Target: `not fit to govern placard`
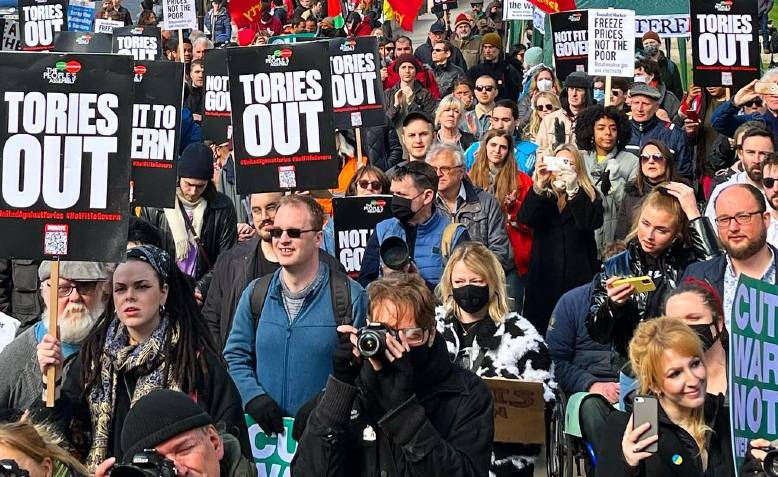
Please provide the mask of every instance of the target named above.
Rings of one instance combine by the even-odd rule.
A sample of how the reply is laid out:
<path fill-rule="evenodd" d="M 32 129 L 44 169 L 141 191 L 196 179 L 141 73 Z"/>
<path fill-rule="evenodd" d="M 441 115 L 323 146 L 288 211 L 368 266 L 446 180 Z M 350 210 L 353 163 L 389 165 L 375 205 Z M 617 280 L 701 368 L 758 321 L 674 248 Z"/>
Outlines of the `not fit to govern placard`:
<path fill-rule="evenodd" d="M 197 21 L 195 3 L 191 0 L 163 0 L 163 11 L 164 15 L 163 22 L 163 29 L 168 30 L 197 29 Z"/>
<path fill-rule="evenodd" d="M 595 9 L 589 10 L 588 23 L 588 30 L 589 52 L 587 71 L 590 76 L 613 76 L 630 77 L 634 76 L 635 28 L 635 12 L 631 10 L 613 9 Z"/>

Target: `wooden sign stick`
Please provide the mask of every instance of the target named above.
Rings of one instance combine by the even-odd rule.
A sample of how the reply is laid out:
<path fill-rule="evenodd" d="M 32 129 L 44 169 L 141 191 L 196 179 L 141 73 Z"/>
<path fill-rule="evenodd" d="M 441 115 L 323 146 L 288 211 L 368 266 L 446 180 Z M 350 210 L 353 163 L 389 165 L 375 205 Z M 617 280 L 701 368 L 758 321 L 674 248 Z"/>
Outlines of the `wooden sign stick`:
<path fill-rule="evenodd" d="M 48 333 L 58 339 L 58 294 L 59 272 L 60 263 L 58 257 L 51 261 L 50 287 Z M 54 407 L 56 386 L 57 366 L 49 366 L 46 371 L 46 407 Z"/>

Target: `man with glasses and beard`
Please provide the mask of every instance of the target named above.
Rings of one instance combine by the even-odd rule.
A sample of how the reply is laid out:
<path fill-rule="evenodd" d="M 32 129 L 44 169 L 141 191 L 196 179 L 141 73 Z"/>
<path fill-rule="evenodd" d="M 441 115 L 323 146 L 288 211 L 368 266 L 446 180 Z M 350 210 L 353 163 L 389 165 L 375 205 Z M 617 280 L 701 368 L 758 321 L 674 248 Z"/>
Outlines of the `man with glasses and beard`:
<path fill-rule="evenodd" d="M 230 374 L 238 388 L 245 410 L 268 436 L 284 431 L 282 418 L 295 416 L 300 407 L 323 388 L 331 371 L 331 357 L 337 342 L 336 326 L 346 324 L 358 327 L 364 326 L 367 306 L 365 290 L 341 271 L 319 258 L 325 212 L 311 196 L 291 195 L 279 199 L 272 225 L 267 231 L 271 237 L 272 250 L 281 269 L 250 283 L 240 297 L 224 351 Z"/>
<path fill-rule="evenodd" d="M 0 367 L 3 371 L 0 375 L 0 408 L 28 409 L 40 398 L 43 388 L 36 354 L 37 346 L 48 332 L 49 310 L 52 306 L 56 306 L 58 316 L 59 336 L 62 342 L 62 351 L 65 359 L 73 355 L 77 354 L 81 343 L 91 331 L 103 311 L 109 289 L 108 281 L 113 268 L 107 263 L 95 262 L 67 261 L 60 263 L 60 275 L 57 292 L 57 303 L 50 303 L 51 269 L 51 262 L 45 261 L 39 266 L 40 293 L 44 304 L 40 321 L 16 337 L 0 354 Z"/>
<path fill-rule="evenodd" d="M 689 265 L 680 281 L 689 276 L 705 280 L 713 286 L 722 298 L 726 327 L 730 328 L 732 307 L 740 273 L 772 284 L 776 284 L 776 259 L 778 251 L 766 241 L 771 220 L 771 214 L 767 210 L 764 194 L 750 183 L 730 185 L 720 192 L 713 203 L 715 208 L 715 226 L 718 231 L 720 241 L 726 253 L 715 258 Z"/>

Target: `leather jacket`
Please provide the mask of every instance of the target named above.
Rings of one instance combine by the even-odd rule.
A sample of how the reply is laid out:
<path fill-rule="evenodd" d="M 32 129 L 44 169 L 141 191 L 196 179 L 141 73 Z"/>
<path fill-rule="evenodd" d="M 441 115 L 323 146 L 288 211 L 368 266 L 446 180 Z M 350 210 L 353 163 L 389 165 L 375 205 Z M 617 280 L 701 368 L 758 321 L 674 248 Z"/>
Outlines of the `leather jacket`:
<path fill-rule="evenodd" d="M 643 251 L 637 239 L 633 239 L 629 242 L 625 251 L 612 257 L 603 263 L 601 272 L 595 277 L 587 323 L 588 332 L 595 341 L 602 343 L 613 343 L 615 349 L 623 359 L 627 361 L 627 347 L 639 322 L 662 315 L 665 296 L 667 292 L 679 284 L 679 280 L 687 266 L 692 263 L 709 259 L 721 254 L 715 231 L 706 217 L 702 216 L 688 223 L 688 236 L 685 242 L 678 242 L 674 244 L 658 257 L 651 257 Z M 656 291 L 645 293 L 633 293 L 624 304 L 618 305 L 609 300 L 606 289 L 606 281 L 613 276 L 628 277 L 650 275 L 656 286 Z"/>

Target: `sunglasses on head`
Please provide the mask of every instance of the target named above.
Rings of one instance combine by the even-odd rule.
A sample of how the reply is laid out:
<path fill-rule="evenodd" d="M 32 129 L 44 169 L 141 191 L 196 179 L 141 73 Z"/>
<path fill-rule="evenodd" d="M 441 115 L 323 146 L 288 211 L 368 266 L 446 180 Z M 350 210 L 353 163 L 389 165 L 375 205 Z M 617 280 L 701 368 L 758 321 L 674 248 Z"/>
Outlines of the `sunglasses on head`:
<path fill-rule="evenodd" d="M 539 104 L 537 105 L 536 106 L 536 110 L 539 111 L 549 111 L 549 112 L 553 110 L 553 105 L 551 104 L 547 104 L 543 105 Z"/>
<path fill-rule="evenodd" d="M 490 86 L 475 86 L 475 90 L 480 92 L 484 91 L 488 92 L 492 92 L 495 88 L 496 87 L 492 86 L 488 85 Z"/>
<path fill-rule="evenodd" d="M 381 188 L 381 183 L 378 181 L 359 180 L 357 183 L 360 188 L 365 189 L 380 190 Z"/>
<path fill-rule="evenodd" d="M 652 160 L 655 162 L 661 162 L 665 161 L 665 157 L 661 154 L 640 154 L 640 159 L 642 163 L 646 163 Z"/>
<path fill-rule="evenodd" d="M 778 182 L 778 178 L 764 177 L 762 180 L 763 184 L 765 188 L 770 189 Z"/>
<path fill-rule="evenodd" d="M 318 232 L 320 229 L 307 229 L 291 228 L 287 229 L 277 228 L 273 228 L 269 230 L 269 232 L 272 238 L 278 239 L 282 237 L 283 233 L 286 232 L 289 238 L 295 239 L 300 238 L 303 233 L 310 232 Z"/>

